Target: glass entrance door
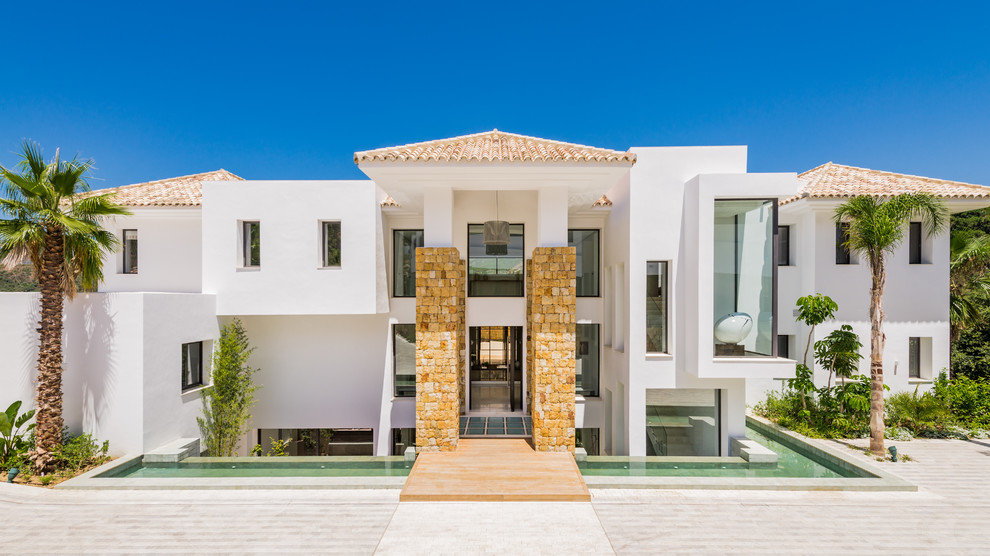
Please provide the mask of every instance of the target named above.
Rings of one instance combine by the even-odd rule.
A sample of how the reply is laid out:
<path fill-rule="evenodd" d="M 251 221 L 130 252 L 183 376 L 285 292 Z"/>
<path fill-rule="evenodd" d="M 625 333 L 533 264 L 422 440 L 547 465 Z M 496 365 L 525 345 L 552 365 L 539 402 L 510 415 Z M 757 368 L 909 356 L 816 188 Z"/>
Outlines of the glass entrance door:
<path fill-rule="evenodd" d="M 469 352 L 470 410 L 492 412 L 518 411 L 522 409 L 522 357 L 523 351 L 521 326 L 487 326 L 469 328 L 470 341 Z"/>

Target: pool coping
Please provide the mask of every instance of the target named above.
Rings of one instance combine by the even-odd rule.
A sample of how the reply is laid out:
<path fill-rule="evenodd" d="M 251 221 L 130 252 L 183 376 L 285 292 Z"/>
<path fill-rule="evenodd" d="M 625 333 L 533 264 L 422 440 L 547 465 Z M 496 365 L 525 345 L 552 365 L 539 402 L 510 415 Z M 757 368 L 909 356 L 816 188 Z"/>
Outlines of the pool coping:
<path fill-rule="evenodd" d="M 874 477 L 828 478 L 711 477 L 617 476 L 584 475 L 585 482 L 589 489 L 688 489 L 711 490 L 850 491 L 917 491 L 918 487 L 893 474 L 868 463 L 854 459 L 851 455 L 817 440 L 809 438 L 784 428 L 760 417 L 747 415 L 747 424 L 775 440 L 783 439 L 785 444 L 795 444 L 834 465 L 868 474 Z M 677 458 L 678 461 L 700 461 L 726 458 Z M 634 458 L 644 461 L 648 458 Z"/>
<path fill-rule="evenodd" d="M 79 476 L 56 485 L 56 489 L 81 490 L 244 490 L 291 489 L 402 489 L 407 476 L 357 476 L 335 477 L 198 477 L 176 478 L 147 478 L 99 477 L 99 475 L 126 467 L 141 465 L 144 455 L 125 455 Z M 349 456 L 335 456 L 335 461 L 367 461 L 367 457 Z M 258 458 L 240 457 L 236 458 L 220 458 L 225 462 L 256 462 Z M 327 461 L 327 458 L 293 457 L 293 461 L 306 462 L 311 461 Z M 217 458 L 195 458 L 206 463 Z"/>

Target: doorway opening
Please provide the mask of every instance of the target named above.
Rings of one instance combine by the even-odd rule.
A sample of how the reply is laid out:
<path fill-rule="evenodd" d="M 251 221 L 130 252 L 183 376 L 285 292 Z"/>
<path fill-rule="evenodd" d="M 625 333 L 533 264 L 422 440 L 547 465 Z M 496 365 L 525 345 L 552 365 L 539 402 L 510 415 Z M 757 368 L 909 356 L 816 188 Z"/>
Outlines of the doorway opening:
<path fill-rule="evenodd" d="M 522 401 L 523 347 L 521 326 L 483 326 L 469 328 L 469 354 L 470 410 L 482 412 L 510 412 L 522 410 Z"/>

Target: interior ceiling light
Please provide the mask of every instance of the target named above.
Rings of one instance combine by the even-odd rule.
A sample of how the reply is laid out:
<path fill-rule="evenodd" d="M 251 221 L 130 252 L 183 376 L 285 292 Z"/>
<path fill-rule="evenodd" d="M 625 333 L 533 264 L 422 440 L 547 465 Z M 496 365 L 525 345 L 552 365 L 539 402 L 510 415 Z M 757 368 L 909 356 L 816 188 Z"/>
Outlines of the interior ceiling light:
<path fill-rule="evenodd" d="M 495 194 L 496 219 L 484 222 L 483 244 L 485 245 L 486 255 L 492 256 L 507 255 L 507 250 L 510 238 L 510 234 L 509 223 L 499 219 L 499 205 L 498 192 L 496 189 Z"/>

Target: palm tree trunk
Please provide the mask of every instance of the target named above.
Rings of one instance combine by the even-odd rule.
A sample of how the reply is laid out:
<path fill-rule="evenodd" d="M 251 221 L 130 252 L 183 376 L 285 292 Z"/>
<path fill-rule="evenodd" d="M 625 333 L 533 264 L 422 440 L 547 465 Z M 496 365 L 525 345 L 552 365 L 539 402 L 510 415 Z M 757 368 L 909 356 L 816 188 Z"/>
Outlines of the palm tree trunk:
<path fill-rule="evenodd" d="M 884 441 L 885 426 L 884 420 L 883 373 L 883 354 L 885 339 L 882 328 L 884 316 L 883 305 L 883 294 L 885 283 L 885 270 L 883 252 L 871 257 L 872 283 L 870 293 L 871 349 L 870 353 L 871 379 L 870 428 L 870 450 L 874 455 L 883 456 L 885 452 Z"/>
<path fill-rule="evenodd" d="M 63 305 L 64 239 L 60 228 L 52 226 L 47 230 L 42 270 L 39 282 L 41 293 L 41 307 L 39 332 L 40 340 L 38 367 L 38 382 L 35 402 L 36 406 L 35 448 L 30 455 L 39 474 L 50 472 L 52 468 L 52 451 L 61 444 L 63 424 L 62 407 L 62 349 Z"/>

